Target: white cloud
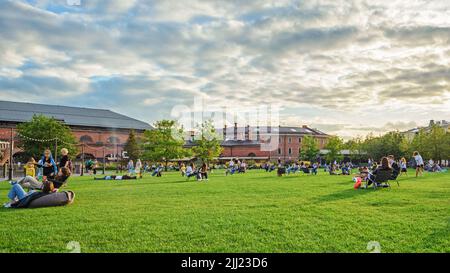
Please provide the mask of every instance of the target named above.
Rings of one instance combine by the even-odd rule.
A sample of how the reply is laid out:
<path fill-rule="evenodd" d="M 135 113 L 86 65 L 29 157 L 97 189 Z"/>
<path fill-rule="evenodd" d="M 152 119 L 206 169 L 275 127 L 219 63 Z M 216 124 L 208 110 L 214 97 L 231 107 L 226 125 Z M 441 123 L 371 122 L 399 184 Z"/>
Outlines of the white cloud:
<path fill-rule="evenodd" d="M 0 92 L 2 97 L 47 102 L 43 99 L 29 94 L 43 92 L 55 98 L 52 102 L 96 106 L 105 105 L 148 121 L 167 116 L 174 105 L 191 103 L 196 97 L 205 96 L 215 105 L 249 107 L 268 103 L 283 106 L 284 121 L 296 125 L 299 120 L 325 127 L 331 131 L 351 135 L 368 131 L 362 128 L 375 127 L 382 131 L 401 127 L 412 119 L 419 124 L 431 119 L 449 119 L 450 111 L 450 42 L 450 3 L 446 1 L 330 1 L 320 0 L 290 1 L 83 1 L 80 7 L 68 6 L 65 0 L 40 0 L 33 6 L 24 1 L 1 1 L 0 6 Z M 136 102 L 134 107 L 126 107 L 127 102 Z M 363 129 L 359 130 L 347 124 L 356 124 Z M 394 126 L 386 127 L 386 122 L 391 122 Z"/>

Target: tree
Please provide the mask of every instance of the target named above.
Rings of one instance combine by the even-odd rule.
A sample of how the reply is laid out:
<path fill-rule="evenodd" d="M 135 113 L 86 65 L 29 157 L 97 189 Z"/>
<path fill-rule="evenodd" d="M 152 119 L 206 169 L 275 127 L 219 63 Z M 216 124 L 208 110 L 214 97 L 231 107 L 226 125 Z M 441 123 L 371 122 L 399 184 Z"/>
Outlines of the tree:
<path fill-rule="evenodd" d="M 140 158 L 141 154 L 140 147 L 137 139 L 136 138 L 134 130 L 131 130 L 127 141 L 124 147 L 124 149 L 127 153 L 127 155 L 131 160 L 135 161 Z"/>
<path fill-rule="evenodd" d="M 154 130 L 148 130 L 144 132 L 144 144 L 142 145 L 144 152 L 142 157 L 146 160 L 164 162 L 166 169 L 169 161 L 173 159 L 178 159 L 184 157 L 189 154 L 189 151 L 183 147 L 185 143 L 183 136 L 183 130 L 174 120 L 163 120 L 156 122 Z"/>
<path fill-rule="evenodd" d="M 305 160 L 312 161 L 316 159 L 319 152 L 320 151 L 318 146 L 317 143 L 316 139 L 310 136 L 305 136 L 302 141 L 302 145 L 300 153 L 300 158 L 301 160 Z"/>
<path fill-rule="evenodd" d="M 221 146 L 221 142 L 219 137 L 217 134 L 212 121 L 209 120 L 204 122 L 197 126 L 199 133 L 199 138 L 194 141 L 193 154 L 198 158 L 204 163 L 209 163 L 213 158 L 218 157 L 222 153 L 223 149 Z"/>
<path fill-rule="evenodd" d="M 48 148 L 54 150 L 56 143 L 59 147 L 63 147 L 68 149 L 71 156 L 75 156 L 77 152 L 76 140 L 69 127 L 53 118 L 47 117 L 43 115 L 34 115 L 30 121 L 19 124 L 17 127 L 19 139 L 19 147 L 23 149 L 26 155 L 38 158 L 42 155 L 43 151 Z"/>
<path fill-rule="evenodd" d="M 330 137 L 326 146 L 324 148 L 328 150 L 328 153 L 326 155 L 326 160 L 330 162 L 332 162 L 335 160 L 339 161 L 340 160 L 342 159 L 341 150 L 343 147 L 343 140 L 340 138 L 336 136 L 331 136 L 333 137 Z"/>
<path fill-rule="evenodd" d="M 448 159 L 449 151 L 450 148 L 447 139 L 449 135 L 445 130 L 438 125 L 434 124 L 431 128 L 426 137 L 426 141 L 425 150 L 429 158 L 440 161 L 444 159 Z"/>

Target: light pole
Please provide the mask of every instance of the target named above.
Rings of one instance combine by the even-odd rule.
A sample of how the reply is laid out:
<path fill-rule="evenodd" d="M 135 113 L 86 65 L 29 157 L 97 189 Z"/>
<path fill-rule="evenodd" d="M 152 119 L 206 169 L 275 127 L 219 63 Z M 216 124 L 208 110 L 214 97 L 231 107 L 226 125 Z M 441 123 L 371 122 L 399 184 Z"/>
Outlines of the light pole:
<path fill-rule="evenodd" d="M 9 161 L 9 173 L 8 178 L 11 182 L 13 178 L 13 165 L 12 167 L 13 161 L 13 144 L 14 146 L 13 139 L 13 128 L 11 128 L 10 133 L 10 146 L 9 148 L 10 152 Z"/>
<path fill-rule="evenodd" d="M 105 146 L 103 146 L 103 176 L 105 174 L 105 170 L 106 166 L 105 167 L 106 162 L 105 153 Z"/>

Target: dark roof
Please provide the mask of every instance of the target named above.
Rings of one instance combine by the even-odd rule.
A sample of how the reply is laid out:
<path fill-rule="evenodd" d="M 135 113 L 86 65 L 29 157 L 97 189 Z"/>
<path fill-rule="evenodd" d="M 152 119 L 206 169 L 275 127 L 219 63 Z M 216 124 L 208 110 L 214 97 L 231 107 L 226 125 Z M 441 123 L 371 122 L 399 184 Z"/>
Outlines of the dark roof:
<path fill-rule="evenodd" d="M 274 134 L 286 134 L 313 135 L 320 135 L 327 136 L 327 134 L 317 129 L 315 129 L 305 126 L 307 127 L 278 126 L 275 126 L 271 127 L 271 133 Z M 234 133 L 234 128 L 232 125 L 231 127 L 227 127 L 227 135 L 233 135 Z M 256 134 L 257 130 L 257 127 L 253 126 L 249 127 L 249 132 Z M 260 130 L 261 134 L 267 134 L 268 129 L 266 126 L 265 128 L 261 127 Z M 238 132 L 242 132 L 241 133 L 245 132 L 246 128 L 247 127 L 238 127 Z M 219 135 L 223 134 L 223 128 L 218 128 L 220 129 L 216 129 L 216 130 Z"/>
<path fill-rule="evenodd" d="M 149 124 L 114 112 L 109 110 L 88 108 L 71 107 L 65 106 L 51 105 L 28 103 L 5 101 L 0 101 L 0 122 L 24 122 L 28 121 L 36 114 L 41 114 L 61 121 L 70 126 L 77 126 L 98 127 L 120 129 L 130 129 L 143 130 L 152 128 Z"/>

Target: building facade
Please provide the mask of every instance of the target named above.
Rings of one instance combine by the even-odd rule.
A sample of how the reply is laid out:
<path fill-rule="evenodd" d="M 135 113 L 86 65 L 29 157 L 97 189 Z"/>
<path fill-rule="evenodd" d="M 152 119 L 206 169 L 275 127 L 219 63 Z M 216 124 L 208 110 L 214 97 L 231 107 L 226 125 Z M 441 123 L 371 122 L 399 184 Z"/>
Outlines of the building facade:
<path fill-rule="evenodd" d="M 74 136 L 80 144 L 78 158 L 83 153 L 85 157 L 96 158 L 103 158 L 104 155 L 111 160 L 118 158 L 122 154 L 124 146 L 131 130 L 135 131 L 138 136 L 146 130 L 152 128 L 149 124 L 114 112 L 109 110 L 60 106 L 39 104 L 24 103 L 5 101 L 0 101 L 0 142 L 7 143 L 3 146 L 7 147 L 11 140 L 11 132 L 14 141 L 18 141 L 16 126 L 21 123 L 28 121 L 35 115 L 42 115 L 54 118 L 69 126 Z M 15 150 L 14 154 L 20 153 L 20 150 Z M 49 143 L 51 149 L 54 145 Z"/>
<path fill-rule="evenodd" d="M 217 133 L 223 137 L 222 144 L 223 151 L 219 158 L 219 161 L 226 161 L 235 158 L 260 161 L 267 161 L 265 160 L 275 161 L 279 159 L 283 161 L 293 161 L 299 158 L 302 147 L 302 141 L 305 136 L 311 136 L 316 140 L 318 148 L 323 150 L 326 145 L 330 136 L 316 129 L 311 128 L 305 125 L 298 127 L 279 126 L 271 127 L 254 127 L 250 126 L 240 127 L 235 123 L 233 127 L 225 127 L 221 129 L 217 129 Z M 193 146 L 193 141 L 195 137 L 192 131 L 186 145 L 188 147 Z"/>

